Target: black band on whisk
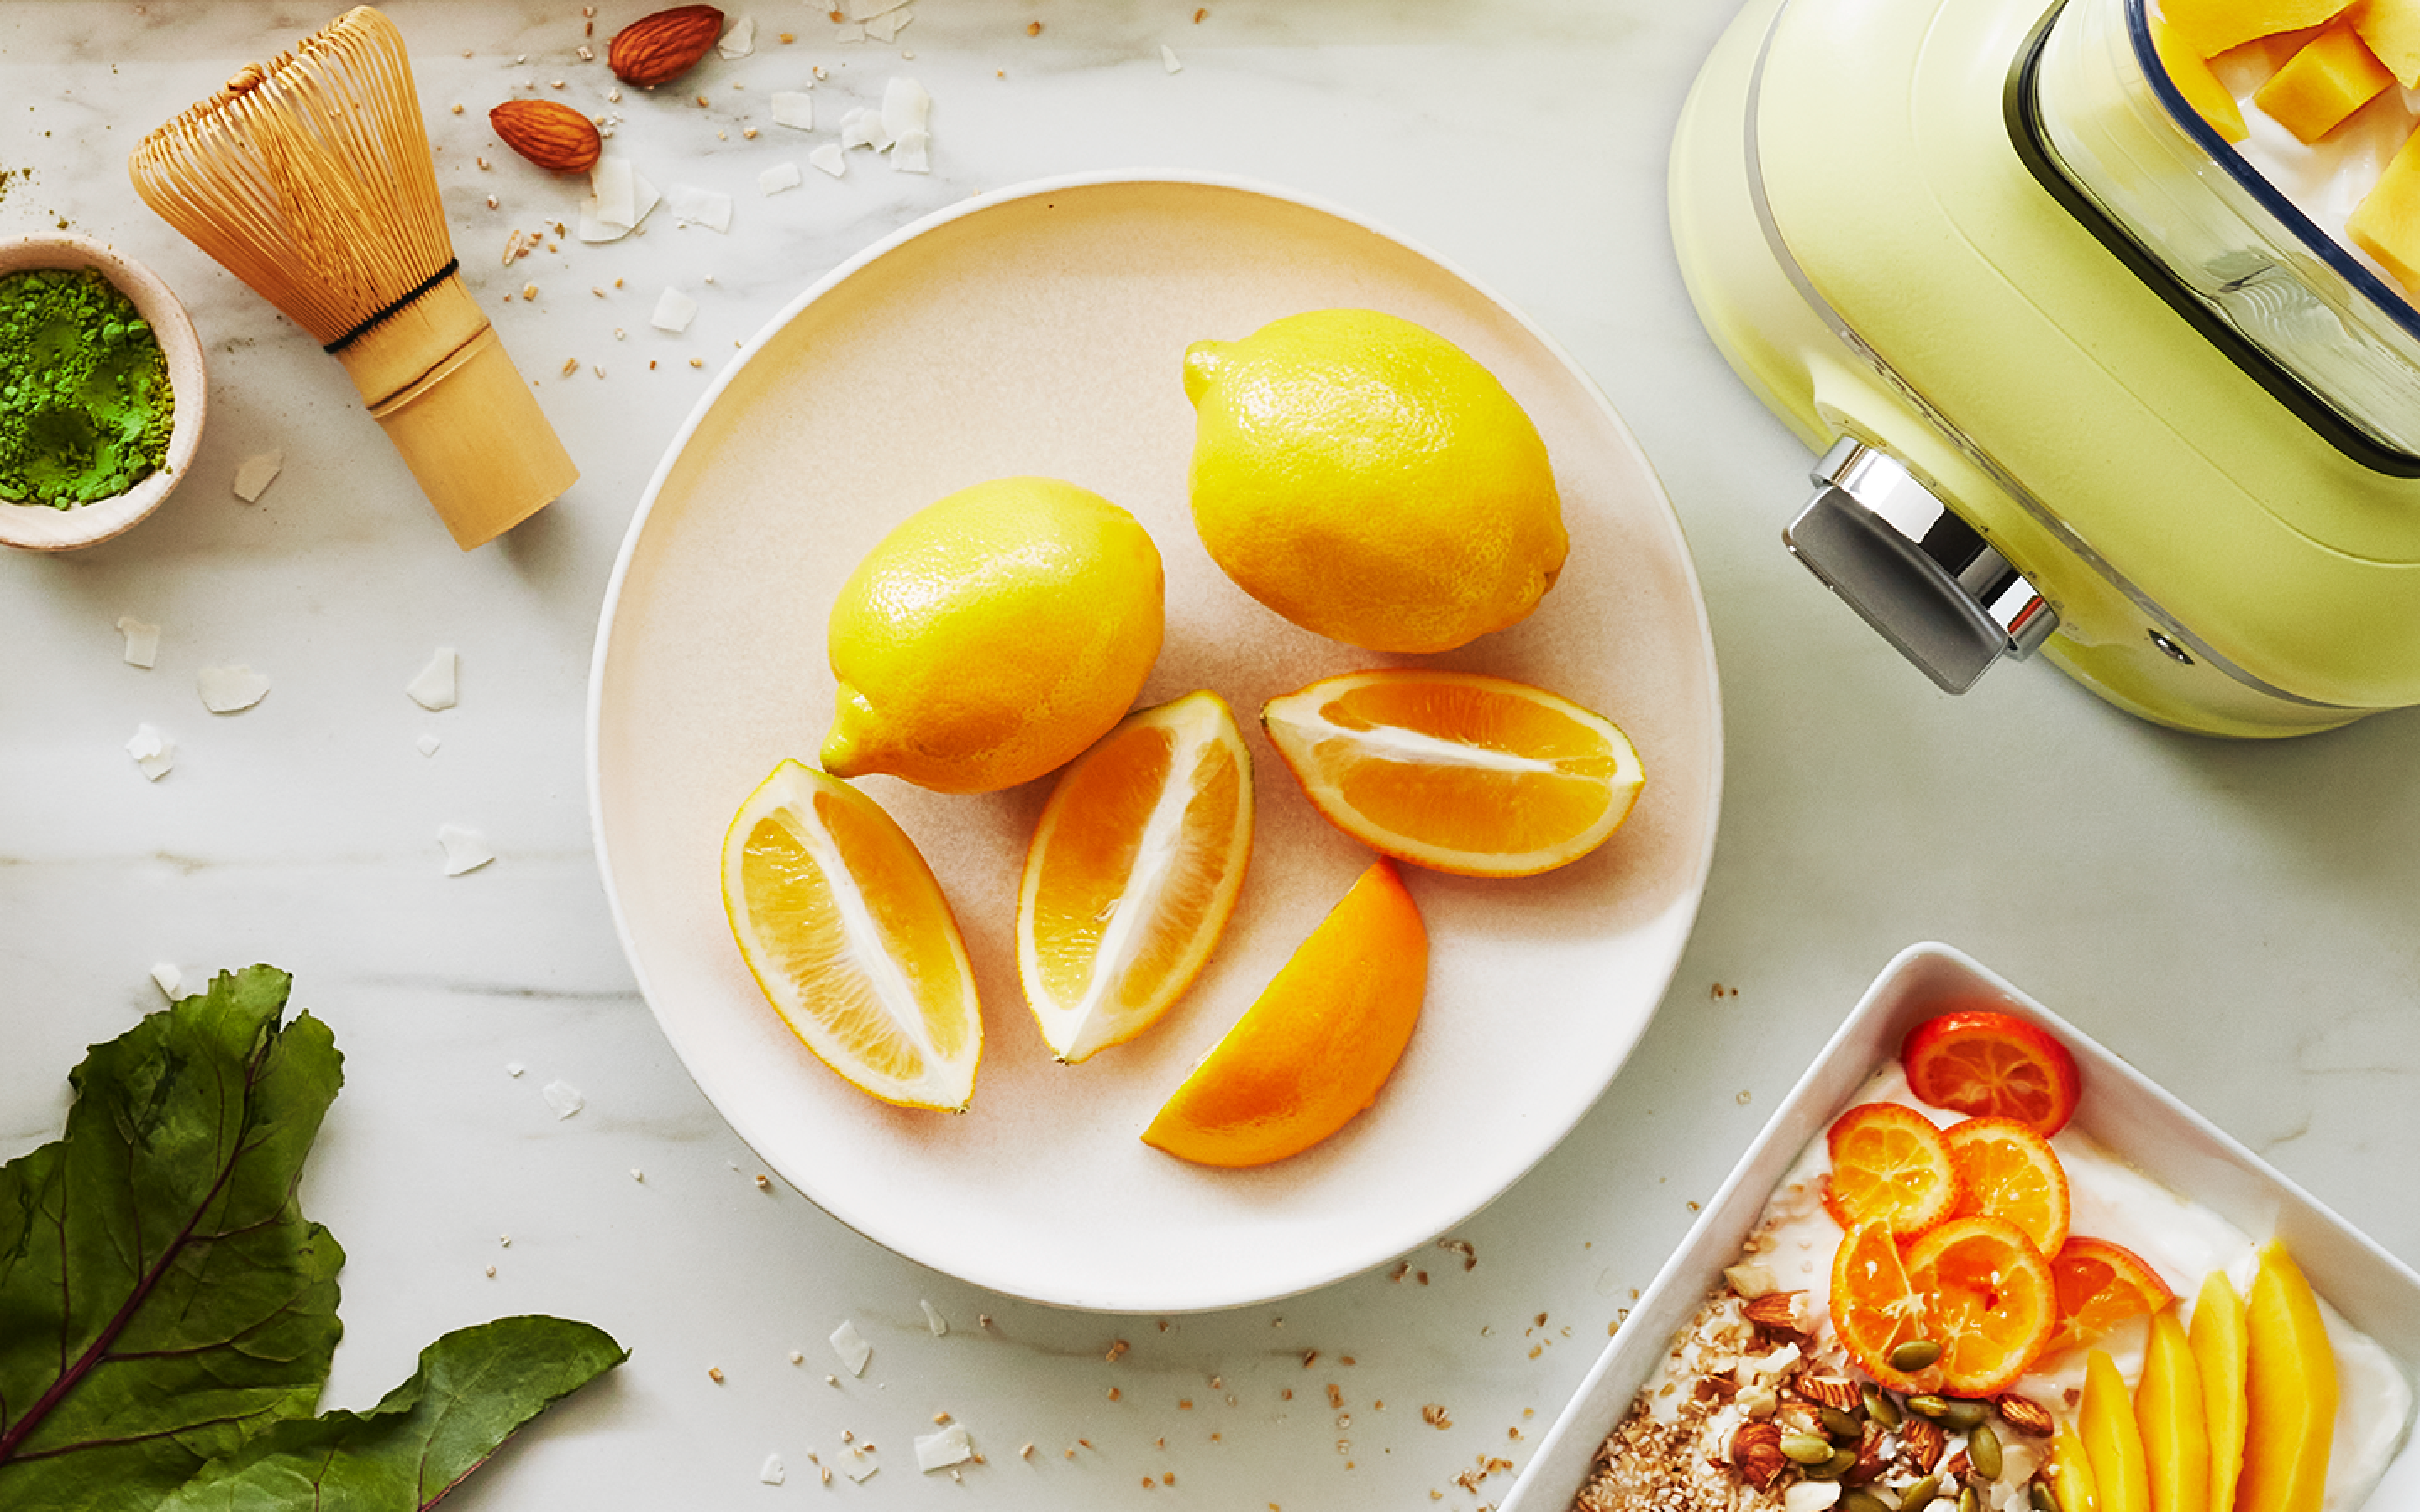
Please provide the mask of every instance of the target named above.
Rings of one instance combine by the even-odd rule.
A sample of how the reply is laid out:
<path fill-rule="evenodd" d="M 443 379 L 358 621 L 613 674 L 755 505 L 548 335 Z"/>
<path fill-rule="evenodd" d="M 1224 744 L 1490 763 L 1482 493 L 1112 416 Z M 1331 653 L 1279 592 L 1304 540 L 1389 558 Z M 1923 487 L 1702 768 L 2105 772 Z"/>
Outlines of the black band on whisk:
<path fill-rule="evenodd" d="M 333 356 L 380 323 L 395 315 L 458 270 L 458 258 L 449 258 L 444 265 L 397 298 L 371 315 L 334 341 L 325 345 L 322 349 Z"/>

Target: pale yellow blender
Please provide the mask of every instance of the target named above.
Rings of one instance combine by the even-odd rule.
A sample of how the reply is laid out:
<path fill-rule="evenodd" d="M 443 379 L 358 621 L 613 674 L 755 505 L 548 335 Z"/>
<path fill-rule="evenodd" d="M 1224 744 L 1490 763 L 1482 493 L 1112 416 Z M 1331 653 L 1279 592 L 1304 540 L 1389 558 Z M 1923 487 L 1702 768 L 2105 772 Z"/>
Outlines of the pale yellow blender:
<path fill-rule="evenodd" d="M 2381 273 L 2294 207 L 2189 107 L 2154 57 L 2144 0 L 1752 0 L 1719 41 L 1684 106 L 1670 166 L 1675 248 L 1691 295 L 1717 347 L 1757 394 L 1819 453 L 1813 498 L 1785 532 L 1791 550 L 1943 687 L 1961 692 L 1998 659 L 2041 653 L 2118 707 L 2182 729 L 2234 735 L 2299 734 L 2420 702 L 2420 315 Z"/>

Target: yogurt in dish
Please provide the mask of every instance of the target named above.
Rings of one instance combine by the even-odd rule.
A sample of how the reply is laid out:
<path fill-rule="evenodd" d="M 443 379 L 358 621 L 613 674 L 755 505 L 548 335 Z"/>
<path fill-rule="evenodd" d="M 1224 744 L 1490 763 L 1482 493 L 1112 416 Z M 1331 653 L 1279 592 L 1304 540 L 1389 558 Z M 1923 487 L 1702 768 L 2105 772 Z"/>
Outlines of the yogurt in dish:
<path fill-rule="evenodd" d="M 1978 1505 L 2006 1511 L 2032 1506 L 2033 1486 L 2051 1456 L 2050 1429 L 2074 1421 L 2088 1351 L 2079 1347 L 2045 1355 L 1992 1401 L 1962 1404 L 1953 1419 L 1924 1416 L 1900 1395 L 1877 1389 L 1836 1336 L 1827 1309 L 1833 1257 L 1844 1235 L 1821 1198 L 1831 1158 L 1823 1139 L 1812 1140 L 1774 1191 L 1724 1285 L 1707 1297 L 1597 1455 L 1571 1505 L 1578 1512 L 1814 1512 L 1902 1506 L 1930 1483 L 1935 1512 L 1972 1485 Z M 2187 1314 L 2206 1274 L 2223 1271 L 2247 1293 L 2257 1266 L 2255 1237 L 2222 1215 L 2153 1181 L 2079 1129 L 2063 1129 L 2050 1140 L 2068 1176 L 2073 1232 L 2122 1243 L 2156 1270 Z M 2324 1508 L 2345 1512 L 2360 1507 L 2400 1447 L 2412 1417 L 2412 1388 L 2389 1352 L 2321 1301 L 2339 1377 L 2339 1400 Z M 1897 1102 L 1946 1126 L 1962 1116 L 1918 1102 L 1896 1064 L 1874 1075 L 1846 1104 Z M 2131 1387 L 2140 1374 L 2149 1323 L 2136 1317 L 2090 1344 L 2110 1353 Z M 1833 1453 L 1856 1452 L 1854 1467 L 1826 1479 L 1805 1459 L 1819 1440 Z"/>

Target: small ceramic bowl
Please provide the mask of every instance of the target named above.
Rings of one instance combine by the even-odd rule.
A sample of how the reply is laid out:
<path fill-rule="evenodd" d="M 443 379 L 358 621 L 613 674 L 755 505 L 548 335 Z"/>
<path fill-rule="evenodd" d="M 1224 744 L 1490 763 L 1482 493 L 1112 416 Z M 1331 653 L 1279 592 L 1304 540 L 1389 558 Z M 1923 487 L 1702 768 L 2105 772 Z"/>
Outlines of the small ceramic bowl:
<path fill-rule="evenodd" d="M 34 270 L 96 268 L 125 295 L 152 330 L 165 359 L 176 410 L 164 466 L 121 494 L 66 508 L 0 501 L 0 544 L 37 550 L 65 550 L 94 544 L 118 534 L 150 514 L 184 476 L 198 446 L 206 410 L 205 370 L 201 343 L 184 308 L 162 280 L 134 260 L 90 238 L 65 233 L 0 239 L 0 276 Z"/>

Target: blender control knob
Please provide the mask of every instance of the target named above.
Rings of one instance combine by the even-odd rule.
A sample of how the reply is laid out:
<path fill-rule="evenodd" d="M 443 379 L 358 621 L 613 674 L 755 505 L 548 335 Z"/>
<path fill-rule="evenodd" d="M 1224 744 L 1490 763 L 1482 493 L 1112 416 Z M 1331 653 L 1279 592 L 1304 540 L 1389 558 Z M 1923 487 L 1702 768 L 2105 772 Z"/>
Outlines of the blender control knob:
<path fill-rule="evenodd" d="M 1809 474 L 1817 492 L 1782 535 L 1788 550 L 1944 690 L 1962 694 L 2001 656 L 2028 656 L 2056 626 L 2056 613 L 1993 546 L 1896 459 L 1846 435 L 1830 447 Z"/>

